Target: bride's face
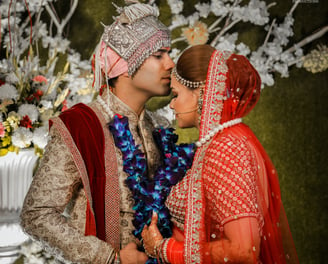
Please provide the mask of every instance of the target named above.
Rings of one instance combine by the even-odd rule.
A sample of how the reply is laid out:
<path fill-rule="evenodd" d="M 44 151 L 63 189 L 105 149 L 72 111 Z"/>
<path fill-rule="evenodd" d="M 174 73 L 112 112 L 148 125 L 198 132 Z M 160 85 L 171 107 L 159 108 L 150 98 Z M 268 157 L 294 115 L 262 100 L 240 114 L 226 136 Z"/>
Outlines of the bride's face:
<path fill-rule="evenodd" d="M 198 110 L 199 89 L 192 90 L 178 82 L 172 74 L 171 85 L 172 93 L 174 97 L 173 98 L 170 103 L 170 107 L 174 110 L 178 126 L 182 128 L 198 127 L 198 119 L 199 115 L 197 110 Z"/>

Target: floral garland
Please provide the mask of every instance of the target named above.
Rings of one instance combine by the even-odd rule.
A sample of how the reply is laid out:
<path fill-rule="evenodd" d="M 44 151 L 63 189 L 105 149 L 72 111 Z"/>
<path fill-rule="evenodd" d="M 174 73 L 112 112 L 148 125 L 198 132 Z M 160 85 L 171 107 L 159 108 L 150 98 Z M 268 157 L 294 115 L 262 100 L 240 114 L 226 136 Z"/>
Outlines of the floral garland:
<path fill-rule="evenodd" d="M 165 128 L 158 128 L 153 133 L 154 138 L 163 157 L 163 164 L 156 170 L 153 180 L 149 179 L 146 174 L 146 160 L 144 154 L 135 143 L 128 124 L 128 118 L 117 114 L 113 117 L 113 121 L 109 124 L 109 128 L 114 137 L 115 145 L 121 150 L 123 157 L 123 169 L 128 175 L 126 183 L 133 195 L 135 203 L 133 207 L 135 211 L 135 217 L 133 223 L 135 228 L 134 235 L 141 240 L 141 233 L 145 224 L 149 224 L 151 220 L 152 212 L 156 211 L 158 215 L 158 227 L 163 237 L 170 237 L 172 233 L 169 210 L 165 205 L 165 201 L 170 192 L 172 186 L 178 183 L 183 177 L 191 166 L 194 154 L 194 144 L 184 144 L 176 145 L 178 136 L 173 133 L 173 128 L 163 129 Z M 147 263 L 157 263 L 157 259 L 149 259 Z"/>

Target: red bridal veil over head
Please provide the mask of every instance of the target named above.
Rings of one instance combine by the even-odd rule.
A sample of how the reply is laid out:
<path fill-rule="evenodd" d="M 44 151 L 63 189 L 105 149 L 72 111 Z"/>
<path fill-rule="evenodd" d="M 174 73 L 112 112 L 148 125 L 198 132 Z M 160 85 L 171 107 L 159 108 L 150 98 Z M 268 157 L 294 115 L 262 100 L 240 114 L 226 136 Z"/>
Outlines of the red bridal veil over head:
<path fill-rule="evenodd" d="M 255 238 L 259 233 L 260 241 L 252 248 L 253 254 L 253 263 L 298 263 L 296 252 L 282 203 L 277 173 L 268 155 L 256 137 L 247 125 L 241 123 L 225 129 L 214 137 L 210 144 L 205 144 L 197 149 L 192 167 L 188 174 L 188 189 L 187 202 L 184 230 L 185 239 L 184 247 L 185 263 L 234 263 L 234 256 L 242 253 L 238 245 L 235 245 L 234 254 L 225 245 L 225 225 L 239 219 L 257 219 L 256 229 L 251 223 L 247 226 L 250 236 L 243 236 L 245 229 L 245 224 L 242 228 L 237 226 L 231 232 L 237 232 L 240 237 L 239 241 Z M 261 83 L 258 73 L 244 56 L 223 52 L 215 50 L 212 55 L 208 69 L 206 84 L 203 95 L 203 104 L 200 128 L 200 139 L 210 133 L 213 128 L 228 121 L 245 116 L 252 110 L 258 101 L 260 95 Z M 207 246 L 211 244 L 211 253 Z M 226 256 L 220 259 L 215 256 Z"/>

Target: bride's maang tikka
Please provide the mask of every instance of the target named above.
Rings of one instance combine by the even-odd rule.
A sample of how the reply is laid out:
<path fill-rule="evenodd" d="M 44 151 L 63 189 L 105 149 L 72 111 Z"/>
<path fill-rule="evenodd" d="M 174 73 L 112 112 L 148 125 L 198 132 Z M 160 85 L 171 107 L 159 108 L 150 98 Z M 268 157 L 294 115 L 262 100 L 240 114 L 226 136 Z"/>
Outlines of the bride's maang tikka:
<path fill-rule="evenodd" d="M 207 80 L 201 81 L 190 81 L 185 79 L 178 74 L 176 67 L 174 67 L 172 71 L 172 73 L 177 80 L 178 82 L 187 87 L 191 89 L 193 89 L 197 88 L 202 85 L 205 85 L 206 81 Z"/>
<path fill-rule="evenodd" d="M 128 73 L 131 77 L 145 60 L 151 55 L 163 47 L 170 47 L 171 43 L 170 32 L 168 28 L 157 19 L 159 12 L 157 8 L 148 4 L 135 3 L 122 7 L 116 7 L 117 11 L 120 15 L 116 17 L 114 22 L 110 25 L 105 27 L 102 40 L 121 57 L 128 63 Z"/>

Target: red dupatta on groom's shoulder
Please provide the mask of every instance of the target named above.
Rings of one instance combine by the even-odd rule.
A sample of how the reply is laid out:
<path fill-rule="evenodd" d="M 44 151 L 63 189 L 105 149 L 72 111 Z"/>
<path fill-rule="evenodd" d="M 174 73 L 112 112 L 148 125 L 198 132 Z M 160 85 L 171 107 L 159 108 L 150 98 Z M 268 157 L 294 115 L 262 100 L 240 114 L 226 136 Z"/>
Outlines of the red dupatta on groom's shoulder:
<path fill-rule="evenodd" d="M 87 199 L 86 219 L 85 228 L 85 235 L 93 235 L 106 242 L 106 221 L 105 216 L 106 212 L 105 207 L 106 178 L 105 159 L 105 138 L 102 126 L 94 110 L 84 104 L 80 103 L 62 113 L 59 117 L 55 118 L 50 121 L 50 126 L 55 126 L 62 136 L 65 142 L 72 154 L 75 163 L 80 173 Z M 119 199 L 113 199 L 113 201 L 119 202 Z M 119 208 L 119 205 L 115 205 L 114 208 Z M 118 226 L 113 228 L 117 230 Z"/>

